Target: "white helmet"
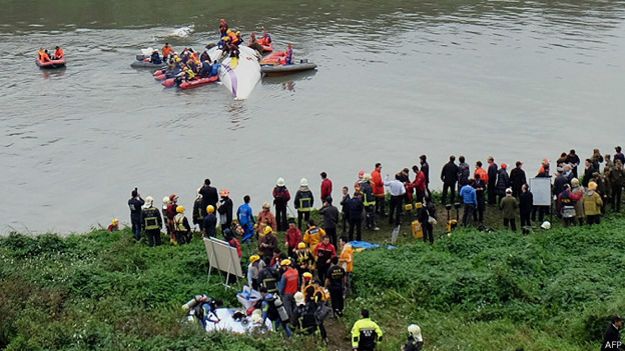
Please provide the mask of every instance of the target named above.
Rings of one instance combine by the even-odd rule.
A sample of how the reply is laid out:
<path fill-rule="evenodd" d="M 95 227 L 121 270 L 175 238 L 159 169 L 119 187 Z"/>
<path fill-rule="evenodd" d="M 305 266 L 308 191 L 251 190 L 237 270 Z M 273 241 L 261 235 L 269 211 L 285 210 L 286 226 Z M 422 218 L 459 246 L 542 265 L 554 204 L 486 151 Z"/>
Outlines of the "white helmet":
<path fill-rule="evenodd" d="M 545 230 L 547 230 L 551 229 L 551 225 L 549 221 L 546 221 L 542 223 L 540 227 Z"/>
<path fill-rule="evenodd" d="M 152 206 L 154 201 L 153 197 L 149 196 L 147 196 L 145 200 L 145 203 L 146 207 L 150 207 Z"/>
<path fill-rule="evenodd" d="M 165 204 L 168 204 L 170 201 L 169 196 L 165 196 L 162 201 L 164 205 Z"/>
<path fill-rule="evenodd" d="M 308 180 L 306 178 L 302 178 L 300 181 L 300 186 L 308 186 L 309 184 L 308 185 Z"/>
<path fill-rule="evenodd" d="M 423 340 L 421 333 L 421 330 L 419 326 L 415 324 L 410 324 L 407 329 L 410 336 L 411 336 L 417 341 L 422 342 Z"/>
<path fill-rule="evenodd" d="M 278 186 L 285 186 L 285 182 L 284 178 L 281 177 L 277 179 L 276 184 Z"/>

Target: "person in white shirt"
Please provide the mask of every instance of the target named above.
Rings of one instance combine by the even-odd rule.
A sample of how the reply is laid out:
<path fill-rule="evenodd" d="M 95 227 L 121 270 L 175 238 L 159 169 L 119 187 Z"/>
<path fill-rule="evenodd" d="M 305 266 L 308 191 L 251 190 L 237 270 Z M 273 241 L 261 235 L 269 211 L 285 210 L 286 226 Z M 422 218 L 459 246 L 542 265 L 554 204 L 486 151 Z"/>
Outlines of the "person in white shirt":
<path fill-rule="evenodd" d="M 388 187 L 391 195 L 390 207 L 389 218 L 389 224 L 399 226 L 401 221 L 401 215 L 402 209 L 401 209 L 406 192 L 404 184 L 399 180 L 399 174 L 396 174 L 394 180 L 389 180 L 389 176 L 387 175 L 383 184 Z"/>

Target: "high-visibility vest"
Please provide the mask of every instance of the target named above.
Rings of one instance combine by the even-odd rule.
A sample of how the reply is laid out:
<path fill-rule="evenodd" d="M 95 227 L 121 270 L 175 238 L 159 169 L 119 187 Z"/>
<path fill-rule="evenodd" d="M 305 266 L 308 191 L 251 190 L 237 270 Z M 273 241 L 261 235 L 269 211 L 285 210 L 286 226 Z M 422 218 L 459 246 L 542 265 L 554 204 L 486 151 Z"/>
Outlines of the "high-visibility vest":
<path fill-rule="evenodd" d="M 312 211 L 312 199 L 307 197 L 308 198 L 300 198 L 300 206 L 298 209 L 298 211 L 303 212 L 308 212 Z"/>
<path fill-rule="evenodd" d="M 177 231 L 182 232 L 186 232 L 187 230 L 187 229 L 184 225 L 184 215 L 180 214 L 179 214 L 174 217 L 175 229 Z"/>
<path fill-rule="evenodd" d="M 156 214 L 158 210 L 155 208 L 149 208 L 145 210 L 144 225 L 145 230 L 151 230 L 160 229 L 160 228 Z"/>
<path fill-rule="evenodd" d="M 367 192 L 364 192 L 363 195 L 363 204 L 365 207 L 374 206 L 376 202 L 375 197 L 372 195 L 367 195 Z"/>

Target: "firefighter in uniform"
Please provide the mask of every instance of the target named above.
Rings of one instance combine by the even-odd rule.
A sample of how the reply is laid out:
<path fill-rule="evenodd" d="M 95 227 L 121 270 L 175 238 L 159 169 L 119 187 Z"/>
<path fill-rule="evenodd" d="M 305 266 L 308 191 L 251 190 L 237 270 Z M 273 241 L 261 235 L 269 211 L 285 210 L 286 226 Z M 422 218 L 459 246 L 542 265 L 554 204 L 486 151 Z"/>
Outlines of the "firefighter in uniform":
<path fill-rule="evenodd" d="M 191 242 L 191 228 L 187 219 L 184 214 L 185 210 L 184 206 L 180 205 L 175 208 L 177 213 L 173 219 L 174 223 L 174 230 L 175 242 L 178 244 L 183 244 Z"/>
<path fill-rule="evenodd" d="M 368 173 L 363 175 L 363 180 L 360 184 L 363 197 L 363 203 L 365 210 L 366 228 L 370 230 L 380 230 L 375 225 L 375 217 L 374 210 L 375 212 L 376 199 L 373 194 L 373 190 L 371 184 L 371 177 Z"/>
<path fill-rule="evenodd" d="M 310 214 L 313 208 L 314 204 L 314 198 L 312 192 L 308 186 L 308 181 L 306 178 L 302 178 L 300 182 L 300 188 L 296 193 L 294 201 L 294 205 L 297 211 L 298 215 L 298 227 L 301 231 L 302 227 L 302 220 L 307 221 L 310 219 Z"/>
<path fill-rule="evenodd" d="M 159 209 L 153 206 L 154 201 L 152 197 L 148 196 L 145 200 L 145 206 L 142 210 L 142 230 L 148 239 L 148 243 L 150 247 L 161 245 L 160 231 L 162 227 L 162 218 Z"/>

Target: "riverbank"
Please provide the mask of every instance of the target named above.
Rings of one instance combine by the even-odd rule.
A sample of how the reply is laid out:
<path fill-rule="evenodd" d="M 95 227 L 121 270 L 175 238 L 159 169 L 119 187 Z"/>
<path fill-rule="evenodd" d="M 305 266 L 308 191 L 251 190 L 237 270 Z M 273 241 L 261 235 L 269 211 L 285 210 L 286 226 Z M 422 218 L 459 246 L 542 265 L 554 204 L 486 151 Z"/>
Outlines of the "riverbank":
<path fill-rule="evenodd" d="M 598 347 L 608 316 L 625 309 L 625 293 L 619 290 L 625 275 L 620 269 L 625 242 L 625 219 L 619 216 L 605 220 L 600 226 L 559 228 L 524 236 L 504 231 L 487 233 L 464 229 L 438 239 L 433 246 L 402 236 L 397 250 L 382 248 L 357 254 L 355 272 L 356 295 L 348 300 L 346 315 L 342 321 L 330 321 L 330 350 L 347 350 L 350 346 L 348 332 L 361 307 L 367 307 L 387 334 L 380 350 L 397 350 L 404 337 L 405 326 L 413 321 L 421 325 L 428 349 L 449 350 L 514 350 L 517 346 L 530 350 L 585 350 Z M 79 350 L 96 349 L 119 350 L 184 350 L 205 348 L 208 344 L 220 350 L 299 350 L 323 349 L 316 339 L 299 337 L 285 342 L 279 334 L 261 338 L 207 333 L 180 325 L 183 314 L 179 308 L 191 295 L 203 292 L 236 306 L 234 291 L 222 289 L 218 275 L 206 280 L 207 258 L 199 236 L 189 245 L 174 247 L 167 245 L 151 248 L 132 239 L 128 229 L 114 233 L 98 231 L 61 238 L 55 235 L 27 236 L 16 234 L 0 239 L 0 347 L 9 350 Z M 379 232 L 366 233 L 365 238 L 376 235 L 379 243 L 389 236 L 385 227 Z"/>

